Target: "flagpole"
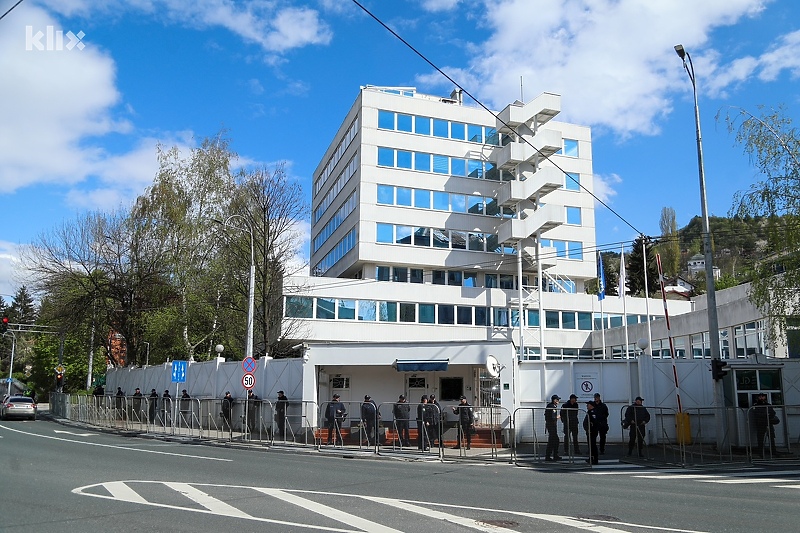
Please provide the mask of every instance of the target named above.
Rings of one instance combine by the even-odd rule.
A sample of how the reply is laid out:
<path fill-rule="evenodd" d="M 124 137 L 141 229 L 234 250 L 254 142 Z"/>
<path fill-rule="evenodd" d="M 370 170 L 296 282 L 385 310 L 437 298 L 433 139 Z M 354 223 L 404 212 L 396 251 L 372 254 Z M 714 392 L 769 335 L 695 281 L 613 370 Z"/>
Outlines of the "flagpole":
<path fill-rule="evenodd" d="M 600 302 L 601 326 L 601 338 L 603 354 L 603 359 L 607 358 L 606 357 L 605 322 L 603 307 L 603 301 L 605 297 L 605 279 L 601 252 L 597 250 L 597 266 L 598 288 L 598 299 Z"/>
<path fill-rule="evenodd" d="M 620 273 L 618 287 L 618 293 L 623 301 L 623 315 L 624 325 L 625 347 L 625 358 L 629 359 L 629 344 L 628 325 L 626 301 L 626 274 L 624 258 L 624 245 L 621 245 L 620 266 Z"/>

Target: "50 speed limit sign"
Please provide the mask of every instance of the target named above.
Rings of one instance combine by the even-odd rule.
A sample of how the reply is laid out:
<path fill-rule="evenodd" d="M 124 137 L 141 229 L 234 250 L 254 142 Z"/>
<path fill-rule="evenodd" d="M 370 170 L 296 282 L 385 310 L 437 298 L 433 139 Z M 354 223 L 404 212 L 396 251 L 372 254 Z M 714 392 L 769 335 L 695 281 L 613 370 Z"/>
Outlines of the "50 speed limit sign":
<path fill-rule="evenodd" d="M 249 390 L 253 388 L 256 384 L 256 380 L 254 375 L 249 373 L 245 373 L 242 378 L 241 382 L 244 388 Z"/>

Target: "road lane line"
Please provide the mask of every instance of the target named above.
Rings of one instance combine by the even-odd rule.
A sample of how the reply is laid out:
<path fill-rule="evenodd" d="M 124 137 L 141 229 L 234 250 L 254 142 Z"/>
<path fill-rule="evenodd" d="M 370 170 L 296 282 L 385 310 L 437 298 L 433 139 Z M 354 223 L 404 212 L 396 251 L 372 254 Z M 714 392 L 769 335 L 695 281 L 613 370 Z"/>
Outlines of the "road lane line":
<path fill-rule="evenodd" d="M 695 480 L 712 479 L 724 478 L 724 475 L 702 474 L 655 474 L 643 475 L 635 474 L 630 477 L 649 479 L 670 480 L 675 479 L 684 479 L 688 480 L 695 479 Z"/>
<path fill-rule="evenodd" d="M 118 481 L 116 482 L 109 482 L 102 485 L 110 493 L 113 498 L 134 503 L 147 504 L 148 502 L 145 498 L 141 497 L 138 493 L 126 484 L 125 482 Z"/>
<path fill-rule="evenodd" d="M 254 490 L 300 507 L 350 526 L 358 528 L 365 533 L 403 533 L 400 531 L 389 527 L 352 514 L 346 513 L 338 509 L 277 489 L 253 487 Z"/>
<path fill-rule="evenodd" d="M 775 478 L 740 478 L 736 479 L 728 479 L 706 480 L 697 480 L 698 482 L 724 484 L 758 484 L 781 483 L 787 483 L 796 482 L 799 480 Z"/>
<path fill-rule="evenodd" d="M 166 452 L 154 450 L 147 450 L 123 446 L 105 444 L 83 441 L 79 441 L 46 435 L 42 435 L 18 430 L 0 424 L 0 427 L 9 431 L 31 436 L 59 441 L 92 446 L 146 453 L 180 457 L 195 459 L 200 459 L 213 461 L 232 462 L 232 459 L 227 459 L 192 455 L 188 454 L 183 454 L 172 452 Z"/>
<path fill-rule="evenodd" d="M 233 517 L 242 518 L 252 518 L 252 516 L 218 499 L 211 496 L 207 493 L 200 490 L 187 483 L 177 482 L 164 482 L 164 485 L 171 488 L 184 496 L 216 514 Z"/>

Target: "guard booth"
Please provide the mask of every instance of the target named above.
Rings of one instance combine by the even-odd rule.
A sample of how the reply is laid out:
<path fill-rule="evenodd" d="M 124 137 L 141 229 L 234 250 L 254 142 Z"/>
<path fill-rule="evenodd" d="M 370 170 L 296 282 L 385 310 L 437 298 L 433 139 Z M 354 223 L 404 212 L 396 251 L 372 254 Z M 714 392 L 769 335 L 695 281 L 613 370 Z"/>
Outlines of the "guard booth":
<path fill-rule="evenodd" d="M 787 403 L 783 389 L 784 363 L 771 363 L 763 364 L 745 363 L 739 364 L 735 363 L 730 365 L 731 369 L 723 379 L 725 394 L 725 403 L 728 408 L 728 416 L 729 432 L 732 446 L 745 447 L 754 442 L 755 432 L 752 421 L 748 419 L 759 394 L 763 393 L 767 395 L 768 402 L 773 406 L 781 424 L 775 426 L 775 443 L 777 447 L 782 448 L 786 447 L 788 442 L 787 429 L 787 417 L 783 406 Z"/>

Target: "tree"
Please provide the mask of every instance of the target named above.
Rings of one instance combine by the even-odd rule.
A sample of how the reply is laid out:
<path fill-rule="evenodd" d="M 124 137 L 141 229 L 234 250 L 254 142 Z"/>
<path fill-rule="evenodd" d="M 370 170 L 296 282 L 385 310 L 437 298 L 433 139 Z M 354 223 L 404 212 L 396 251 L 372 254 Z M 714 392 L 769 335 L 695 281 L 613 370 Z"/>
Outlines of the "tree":
<path fill-rule="evenodd" d="M 643 245 L 644 245 L 647 261 L 647 284 L 650 295 L 657 293 L 659 283 L 658 272 L 655 256 L 655 246 L 651 238 L 643 235 L 640 235 L 634 240 L 630 254 L 628 256 L 626 264 L 627 283 L 630 296 L 646 297 L 645 290 L 644 270 L 645 262 L 643 252 Z"/>
<path fill-rule="evenodd" d="M 782 106 L 777 109 L 767 110 L 760 106 L 761 116 L 757 117 L 742 109 L 727 116 L 726 121 L 729 131 L 735 133 L 736 142 L 743 146 L 751 161 L 762 174 L 763 179 L 751 185 L 748 190 L 738 192 L 734 197 L 731 215 L 738 217 L 766 217 L 767 258 L 757 263 L 753 269 L 750 297 L 754 304 L 772 319 L 770 323 L 773 334 L 785 333 L 787 318 L 800 314 L 800 301 L 797 297 L 797 288 L 800 284 L 800 255 L 797 250 L 800 245 L 800 132 L 792 125 L 792 121 Z"/>
<path fill-rule="evenodd" d="M 666 276 L 675 276 L 681 271 L 680 262 L 681 255 L 675 210 L 670 207 L 663 207 L 662 210 L 659 224 L 661 233 L 657 247 L 657 252 L 661 257 L 663 271 Z"/>

